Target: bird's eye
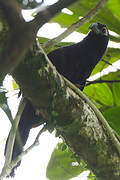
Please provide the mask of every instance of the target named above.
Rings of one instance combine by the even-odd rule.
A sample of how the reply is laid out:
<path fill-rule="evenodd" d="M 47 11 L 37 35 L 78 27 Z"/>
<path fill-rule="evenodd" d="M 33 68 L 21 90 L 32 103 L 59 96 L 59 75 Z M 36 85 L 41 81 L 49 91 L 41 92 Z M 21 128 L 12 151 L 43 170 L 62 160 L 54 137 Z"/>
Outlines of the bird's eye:
<path fill-rule="evenodd" d="M 104 26 L 101 31 L 102 31 L 103 34 L 106 34 L 106 28 Z"/>

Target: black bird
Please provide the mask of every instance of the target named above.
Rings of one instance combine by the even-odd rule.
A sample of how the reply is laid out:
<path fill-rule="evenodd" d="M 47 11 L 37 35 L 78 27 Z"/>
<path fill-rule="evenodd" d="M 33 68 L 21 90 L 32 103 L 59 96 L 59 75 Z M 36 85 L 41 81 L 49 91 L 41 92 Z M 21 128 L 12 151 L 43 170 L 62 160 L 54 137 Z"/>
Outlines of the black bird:
<path fill-rule="evenodd" d="M 109 39 L 109 34 L 106 25 L 99 23 L 94 23 L 88 28 L 91 29 L 91 30 L 85 38 L 80 42 L 76 44 L 69 46 L 59 48 L 54 51 L 50 52 L 48 55 L 49 58 L 56 67 L 57 71 L 73 83 L 81 85 L 81 88 L 79 89 L 83 90 L 84 86 L 85 86 L 86 80 L 90 75 L 95 66 L 99 61 L 102 57 L 107 47 L 107 46 Z"/>
<path fill-rule="evenodd" d="M 81 42 L 68 46 L 59 48 L 49 53 L 48 56 L 51 61 L 56 67 L 57 71 L 73 83 L 75 84 L 79 84 L 80 85 L 80 89 L 83 90 L 84 86 L 85 86 L 86 80 L 90 75 L 96 64 L 99 62 L 103 55 L 106 50 L 108 44 L 109 38 L 109 33 L 107 28 L 105 24 L 98 23 L 94 23 L 88 28 L 92 30 L 88 33 L 88 34 Z M 30 129 L 34 126 L 37 126 L 40 121 L 40 117 L 38 117 L 35 113 L 35 111 L 31 103 L 28 101 L 22 114 L 18 128 L 21 137 L 22 143 L 22 145 L 21 149 L 17 142 L 17 140 L 15 140 L 12 157 L 12 161 L 13 160 L 22 152 L 23 147 L 24 146 L 27 140 L 29 133 Z M 15 168 L 14 167 L 10 175 L 10 176 L 14 176 L 14 169 L 18 166 L 20 165 L 20 161 Z M 5 153 L 6 153 L 7 144 L 6 142 Z"/>

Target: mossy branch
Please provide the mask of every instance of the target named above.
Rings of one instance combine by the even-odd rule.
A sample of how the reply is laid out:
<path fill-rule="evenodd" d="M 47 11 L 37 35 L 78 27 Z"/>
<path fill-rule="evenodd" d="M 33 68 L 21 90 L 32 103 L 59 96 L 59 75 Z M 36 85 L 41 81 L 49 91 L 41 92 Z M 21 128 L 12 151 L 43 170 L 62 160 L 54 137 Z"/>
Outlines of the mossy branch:
<path fill-rule="evenodd" d="M 56 70 L 47 57 L 45 53 L 41 50 L 42 54 L 38 54 L 31 59 L 27 58 L 25 62 L 29 61 L 29 63 L 22 63 L 16 70 L 13 74 L 13 76 L 17 81 L 21 89 L 24 94 L 32 103 L 36 108 L 40 110 L 49 124 L 50 125 L 56 128 L 60 135 L 64 138 L 66 142 L 72 150 L 84 160 L 91 168 L 95 174 L 105 180 L 110 178 L 114 179 L 119 177 L 120 173 L 119 164 L 120 160 L 119 149 L 119 145 L 118 141 L 114 141 L 114 132 L 108 128 L 111 132 L 107 131 L 106 124 L 102 119 L 101 114 L 100 115 L 90 102 L 86 100 L 86 98 L 80 94 L 79 89 L 65 80 Z M 109 133 L 113 133 L 113 139 L 112 137 Z M 117 174 L 113 172 L 117 172 Z"/>
<path fill-rule="evenodd" d="M 75 91 L 75 93 L 79 95 L 91 108 L 94 112 L 99 120 L 102 124 L 103 126 L 106 130 L 111 139 L 117 150 L 120 155 L 120 142 L 118 137 L 117 139 L 117 136 L 114 131 L 110 126 L 102 114 L 96 107 L 82 91 L 81 91 L 73 84 L 64 77 L 63 77 L 65 81 L 65 82 L 67 85 L 68 86 Z"/>

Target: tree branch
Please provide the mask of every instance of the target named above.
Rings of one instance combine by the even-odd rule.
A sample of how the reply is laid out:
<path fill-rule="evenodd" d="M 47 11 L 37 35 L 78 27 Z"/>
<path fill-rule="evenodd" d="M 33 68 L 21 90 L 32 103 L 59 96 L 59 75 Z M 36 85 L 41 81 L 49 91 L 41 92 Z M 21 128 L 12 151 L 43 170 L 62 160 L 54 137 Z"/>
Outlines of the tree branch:
<path fill-rule="evenodd" d="M 2 48 L 2 50 L 0 53 L 0 77 L 3 77 L 0 79 L 4 79 L 4 76 L 8 73 L 9 73 L 15 68 L 22 58 L 28 49 L 30 48 L 31 44 L 35 37 L 31 31 L 31 28 L 29 28 L 29 24 L 25 22 L 21 14 L 21 9 L 19 5 L 16 0 L 11 1 L 11 0 L 8 1 L 0 0 L 0 8 L 4 14 L 5 20 L 7 23 L 9 27 L 9 32 L 6 32 L 6 34 L 4 36 L 4 40 L 7 36 L 7 41 Z M 0 33 L 2 34 L 2 33 L 4 34 L 4 31 Z M 4 25 L 3 23 L 3 26 L 6 26 L 6 24 Z M 8 33 L 9 34 L 9 38 L 8 35 Z"/>
<path fill-rule="evenodd" d="M 42 45 L 43 49 L 46 51 L 54 45 L 62 40 L 73 32 L 84 24 L 90 21 L 99 11 L 103 8 L 105 4 L 108 0 L 100 0 L 96 6 L 85 15 L 86 16 L 82 18 L 78 21 L 74 23 L 70 26 L 61 34 L 55 38 L 54 38 L 51 40 L 50 40 Z"/>
<path fill-rule="evenodd" d="M 24 64 L 23 69 L 20 65 L 13 74 L 15 79 L 19 82 L 20 87 L 27 98 L 31 100 L 34 106 L 41 110 L 44 114 L 46 119 L 48 119 L 48 123 L 54 126 L 57 130 L 60 135 L 64 138 L 66 142 L 73 151 L 89 165 L 97 177 L 101 178 L 102 180 L 111 179 L 119 179 L 120 175 L 120 168 L 119 164 L 120 160 L 120 145 L 115 133 L 109 126 L 102 115 L 82 92 L 71 83 L 61 77 L 59 73 L 56 72 L 55 68 L 49 61 L 45 54 L 39 55 L 33 57 L 32 62 Z M 36 63 L 35 70 L 32 65 Z M 32 84 L 37 80 L 37 83 Z M 24 80 L 21 76 L 25 77 Z"/>
<path fill-rule="evenodd" d="M 86 86 L 93 84 L 100 83 L 120 83 L 120 80 L 106 80 L 98 79 L 100 80 L 90 81 L 87 80 L 87 82 Z"/>
<path fill-rule="evenodd" d="M 24 156 L 30 152 L 35 146 L 39 145 L 39 138 L 42 133 L 47 129 L 47 125 L 44 125 L 44 126 L 39 132 L 36 138 L 35 139 L 35 140 L 31 146 L 24 151 L 18 156 L 16 157 L 14 161 L 10 162 L 12 161 L 7 161 L 7 163 L 3 168 L 3 170 L 0 176 L 0 180 L 1 180 L 5 177 L 9 175 L 11 171 L 23 157 Z"/>
<path fill-rule="evenodd" d="M 12 167 L 12 168 L 16 166 L 16 165 L 22 158 L 24 156 L 30 152 L 35 146 L 39 145 L 39 139 L 42 133 L 46 131 L 47 129 L 47 125 L 48 124 L 44 125 L 42 129 L 40 130 L 35 139 L 32 145 L 29 147 L 24 151 L 11 163 Z"/>
<path fill-rule="evenodd" d="M 0 6 L 1 6 L 0 8 L 2 8 L 7 19 L 8 23 L 10 27 L 10 31 L 12 29 L 16 29 L 17 25 L 21 26 L 20 25 L 20 22 L 21 24 L 24 20 L 21 13 L 21 8 L 19 4 L 18 4 L 16 0 L 11 0 L 13 1 L 9 0 L 7 1 L 5 0 L 0 0 Z"/>
<path fill-rule="evenodd" d="M 18 12 L 13 10 L 14 14 L 14 18 L 16 15 L 15 21 L 13 21 L 13 14 L 10 8 L 9 9 L 7 14 L 7 2 L 9 2 L 8 5 L 8 6 L 13 7 L 14 2 L 14 0 L 12 4 L 11 1 L 9 1 L 0 0 L 1 4 L 5 7 L 7 15 L 9 14 L 9 10 L 12 14 L 12 15 L 9 16 L 9 21 L 11 26 L 14 26 L 13 31 L 9 40 L 6 47 L 3 47 L 3 50 L 1 54 L 0 52 L 0 77 L 3 77 L 0 79 L 3 79 L 7 73 L 11 73 L 19 63 L 24 57 L 26 53 L 30 48 L 33 44 L 36 38 L 36 34 L 38 30 L 43 24 L 47 22 L 54 16 L 59 12 L 60 12 L 62 8 L 67 6 L 75 2 L 79 0 L 60 0 L 56 3 L 50 6 L 46 9 L 38 13 L 34 20 L 28 23 L 23 21 L 22 23 L 16 25 L 11 22 L 15 22 L 17 19 L 19 22 Z"/>
<path fill-rule="evenodd" d="M 2 172 L 0 176 L 0 179 L 4 179 L 2 178 L 10 174 L 11 170 L 10 166 L 9 168 L 11 161 L 13 148 L 16 134 L 17 129 L 21 115 L 24 109 L 26 103 L 23 97 L 22 99 L 19 106 L 18 111 L 15 118 L 13 123 L 12 126 L 10 133 L 9 139 L 8 141 L 6 153 L 6 157 L 3 169 L 2 168 Z"/>
<path fill-rule="evenodd" d="M 87 97 L 84 93 L 73 84 L 64 77 L 65 81 L 69 87 L 75 91 L 76 93 L 77 94 L 88 104 L 95 113 L 97 117 L 101 122 L 103 126 L 104 126 L 107 131 L 107 132 L 115 146 L 118 151 L 119 155 L 120 153 L 120 144 L 119 140 L 114 132 L 114 131 L 107 122 L 102 114 L 96 107 Z"/>
<path fill-rule="evenodd" d="M 64 8 L 67 7 L 72 4 L 78 1 L 79 0 L 59 0 L 59 1 L 52 5 L 47 7 L 46 8 L 45 10 L 41 11 L 36 15 L 34 20 L 30 22 L 33 26 L 33 27 L 35 30 L 37 32 L 41 26 L 47 22 L 58 13 Z"/>

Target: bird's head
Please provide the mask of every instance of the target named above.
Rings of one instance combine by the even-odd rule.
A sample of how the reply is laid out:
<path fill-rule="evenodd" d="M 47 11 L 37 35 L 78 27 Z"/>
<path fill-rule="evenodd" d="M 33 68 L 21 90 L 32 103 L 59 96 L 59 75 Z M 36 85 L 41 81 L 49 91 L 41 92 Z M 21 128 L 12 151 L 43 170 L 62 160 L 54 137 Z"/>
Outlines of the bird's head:
<path fill-rule="evenodd" d="M 104 24 L 98 23 L 94 23 L 90 25 L 89 29 L 91 29 L 91 31 L 92 31 L 96 34 L 98 35 L 109 36 L 109 34 L 107 26 Z"/>

